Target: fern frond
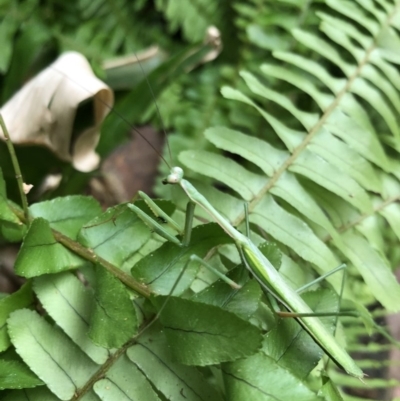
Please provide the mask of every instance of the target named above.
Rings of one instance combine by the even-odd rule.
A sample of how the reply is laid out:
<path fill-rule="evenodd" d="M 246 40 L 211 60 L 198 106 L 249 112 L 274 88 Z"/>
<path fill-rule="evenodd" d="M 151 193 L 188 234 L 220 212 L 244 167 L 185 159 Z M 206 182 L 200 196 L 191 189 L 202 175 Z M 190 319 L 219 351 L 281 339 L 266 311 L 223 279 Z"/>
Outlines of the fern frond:
<path fill-rule="evenodd" d="M 274 143 L 267 129 L 257 143 L 250 135 L 217 127 L 207 131 L 206 136 L 215 146 L 244 158 L 247 169 L 229 159 L 209 153 L 193 151 L 180 153 L 180 161 L 195 171 L 223 182 L 249 204 L 251 222 L 290 250 L 289 255 L 297 255 L 314 265 L 317 270 L 328 271 L 345 258 L 354 265 L 376 298 L 389 310 L 398 310 L 400 303 L 400 288 L 380 247 L 371 247 L 368 242 L 374 235 L 381 245 L 384 241 L 378 229 L 365 230 L 365 222 L 370 215 L 380 220 L 380 224 L 394 224 L 389 220 L 382 220 L 386 209 L 400 199 L 400 190 L 394 190 L 389 197 L 382 177 L 387 177 L 399 187 L 386 143 L 396 149 L 399 139 L 398 104 L 398 74 L 395 68 L 396 53 L 388 44 L 399 38 L 394 29 L 400 13 L 398 4 L 387 1 L 380 5 L 372 2 L 355 4 L 347 1 L 325 1 L 328 12 L 318 13 L 321 19 L 320 32 L 311 32 L 299 29 L 292 30 L 293 36 L 308 54 L 303 55 L 293 52 L 273 52 L 276 62 L 263 65 L 257 75 L 247 72 L 240 73 L 251 92 L 258 97 L 252 98 L 237 90 L 225 87 L 222 92 L 225 97 L 246 103 L 258 111 L 281 142 Z M 230 219 L 236 226 L 245 219 L 242 211 Z M 321 197 L 329 200 L 329 205 L 320 202 Z M 303 104 L 304 96 L 311 100 Z"/>

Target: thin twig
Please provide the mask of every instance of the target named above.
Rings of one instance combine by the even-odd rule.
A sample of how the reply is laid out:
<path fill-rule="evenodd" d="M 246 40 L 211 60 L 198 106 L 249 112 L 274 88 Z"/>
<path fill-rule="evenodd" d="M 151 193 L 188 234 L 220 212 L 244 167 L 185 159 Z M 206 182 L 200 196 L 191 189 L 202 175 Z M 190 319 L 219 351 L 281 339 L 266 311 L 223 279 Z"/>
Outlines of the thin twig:
<path fill-rule="evenodd" d="M 8 131 L 1 113 L 0 114 L 0 125 L 3 131 L 4 136 L 5 140 L 12 162 L 20 194 L 23 209 L 26 222 L 30 221 L 29 220 L 29 216 L 28 203 L 26 195 L 24 189 L 24 184 L 18 160 Z"/>

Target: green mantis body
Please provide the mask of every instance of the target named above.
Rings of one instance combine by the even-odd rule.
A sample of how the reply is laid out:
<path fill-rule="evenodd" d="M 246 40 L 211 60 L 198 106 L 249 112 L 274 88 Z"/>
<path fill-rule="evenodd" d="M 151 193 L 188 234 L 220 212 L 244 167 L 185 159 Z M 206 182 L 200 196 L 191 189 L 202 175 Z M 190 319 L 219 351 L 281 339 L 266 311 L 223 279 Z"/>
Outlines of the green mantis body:
<path fill-rule="evenodd" d="M 296 293 L 251 240 L 233 227 L 207 200 L 203 195 L 199 193 L 191 183 L 183 178 L 183 170 L 179 167 L 172 167 L 170 175 L 162 182 L 165 184 L 178 184 L 184 190 L 190 201 L 199 206 L 209 214 L 234 241 L 247 267 L 258 281 L 272 293 L 286 308 L 292 312 L 300 314 L 312 314 L 313 312 L 300 296 Z M 317 317 L 297 317 L 297 319 L 302 326 L 331 358 L 342 368 L 349 374 L 358 378 L 363 378 L 363 373 L 346 351 L 337 342 Z"/>

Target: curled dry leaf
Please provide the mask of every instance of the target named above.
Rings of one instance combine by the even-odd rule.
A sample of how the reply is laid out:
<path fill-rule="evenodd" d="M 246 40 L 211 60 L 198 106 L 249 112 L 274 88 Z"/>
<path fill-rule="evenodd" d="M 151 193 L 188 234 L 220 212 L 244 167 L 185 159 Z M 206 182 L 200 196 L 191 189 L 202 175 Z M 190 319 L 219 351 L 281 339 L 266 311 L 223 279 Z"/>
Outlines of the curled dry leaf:
<path fill-rule="evenodd" d="M 112 90 L 104 83 L 95 76 L 87 60 L 81 54 L 74 52 L 68 52 L 59 57 L 55 62 L 31 80 L 2 107 L 1 111 L 12 140 L 16 144 L 35 144 L 45 146 L 54 152 L 60 159 L 72 163 L 76 169 L 85 172 L 91 171 L 98 166 L 100 159 L 94 150 L 99 140 L 101 124 L 113 105 L 114 99 Z M 80 125 L 75 123 L 76 112 L 80 103 L 89 100 L 93 100 L 93 109 L 90 125 L 85 127 L 80 131 L 74 133 L 74 127 Z M 0 139 L 4 138 L 0 128 Z"/>

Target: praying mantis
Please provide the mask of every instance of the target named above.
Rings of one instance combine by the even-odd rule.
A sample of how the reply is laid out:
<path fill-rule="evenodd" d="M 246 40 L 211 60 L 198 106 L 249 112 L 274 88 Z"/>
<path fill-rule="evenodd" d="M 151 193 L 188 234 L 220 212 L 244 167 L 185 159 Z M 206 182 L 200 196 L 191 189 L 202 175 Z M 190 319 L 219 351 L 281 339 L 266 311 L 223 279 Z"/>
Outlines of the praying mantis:
<path fill-rule="evenodd" d="M 252 241 L 232 226 L 208 201 L 191 183 L 183 178 L 184 174 L 183 169 L 179 167 L 173 167 L 167 177 L 163 180 L 163 184 L 179 185 L 188 197 L 189 203 L 187 216 L 193 216 L 193 210 L 196 205 L 202 208 L 234 241 L 244 264 L 258 282 L 290 311 L 297 315 L 296 319 L 314 340 L 338 366 L 345 370 L 349 374 L 360 379 L 364 376 L 362 371 L 344 349 L 340 346 L 332 335 L 317 317 L 309 316 L 314 313 L 311 309 L 286 281 Z M 144 220 L 147 225 L 151 226 L 160 234 L 171 240 L 170 234 L 163 234 L 156 222 L 148 216 L 133 204 L 127 206 Z M 173 236 L 173 241 L 179 245 L 184 246 L 188 245 L 187 233 L 182 244 Z M 152 201 L 146 196 L 146 202 Z M 142 198 L 146 195 L 139 194 Z"/>

